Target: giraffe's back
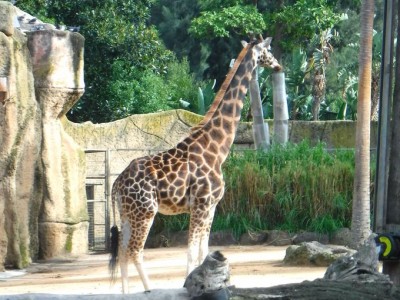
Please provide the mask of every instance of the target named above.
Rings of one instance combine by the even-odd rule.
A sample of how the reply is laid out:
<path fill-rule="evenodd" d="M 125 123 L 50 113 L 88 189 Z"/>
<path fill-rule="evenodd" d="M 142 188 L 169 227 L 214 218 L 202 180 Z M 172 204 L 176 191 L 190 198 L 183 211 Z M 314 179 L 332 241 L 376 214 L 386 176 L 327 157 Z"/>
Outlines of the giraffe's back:
<path fill-rule="evenodd" d="M 175 148 L 150 156 L 141 157 L 133 160 L 123 172 L 119 176 L 114 183 L 113 188 L 113 194 L 119 204 L 121 214 L 125 214 L 134 211 L 141 213 L 142 208 L 147 209 L 169 215 L 184 213 L 189 213 L 189 192 L 188 187 L 190 179 L 187 157 L 181 149 Z"/>

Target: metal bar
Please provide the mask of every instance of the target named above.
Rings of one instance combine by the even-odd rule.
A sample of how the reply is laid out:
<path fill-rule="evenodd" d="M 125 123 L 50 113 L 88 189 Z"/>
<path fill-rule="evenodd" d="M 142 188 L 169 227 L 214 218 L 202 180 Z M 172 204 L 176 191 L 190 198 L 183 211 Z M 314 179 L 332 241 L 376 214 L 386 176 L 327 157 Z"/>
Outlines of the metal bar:
<path fill-rule="evenodd" d="M 86 176 L 86 179 L 103 179 L 103 180 L 107 177 L 105 176 Z"/>
<path fill-rule="evenodd" d="M 168 150 L 170 148 L 163 149 L 159 149 L 143 148 L 117 148 L 119 149 L 114 149 L 111 151 L 129 151 L 152 152 L 160 152 Z"/>
<path fill-rule="evenodd" d="M 110 149 L 105 152 L 105 197 L 106 200 L 105 209 L 105 250 L 109 250 L 110 241 L 109 243 L 110 236 L 109 234 L 110 224 L 110 216 L 109 212 L 110 202 Z"/>
<path fill-rule="evenodd" d="M 393 11 L 393 0 L 385 0 L 384 39 L 382 53 L 380 92 L 379 113 L 377 153 L 377 161 L 375 181 L 374 218 L 374 232 L 381 232 L 385 230 L 387 198 L 388 165 L 388 158 L 390 131 L 390 119 L 392 92 L 393 57 L 393 20 L 394 16 Z"/>
<path fill-rule="evenodd" d="M 96 153 L 105 152 L 108 150 L 106 149 L 85 149 L 84 152 L 87 153 Z"/>
<path fill-rule="evenodd" d="M 100 183 L 96 182 L 97 183 L 90 182 L 86 182 L 86 186 L 100 186 L 104 184 Z"/>

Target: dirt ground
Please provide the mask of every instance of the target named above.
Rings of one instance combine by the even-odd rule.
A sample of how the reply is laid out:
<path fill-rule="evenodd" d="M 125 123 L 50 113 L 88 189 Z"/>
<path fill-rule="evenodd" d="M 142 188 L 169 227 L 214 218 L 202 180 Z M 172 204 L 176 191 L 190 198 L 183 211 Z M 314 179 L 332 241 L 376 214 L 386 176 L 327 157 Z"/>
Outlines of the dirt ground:
<path fill-rule="evenodd" d="M 4 272 L 0 272 L 0 295 L 20 295 L 30 293 L 37 293 L 73 295 L 121 294 L 121 284 L 119 276 L 117 281 L 114 285 L 110 285 L 108 269 L 108 254 L 97 254 L 93 253 L 72 259 L 62 259 L 33 264 L 25 270 L 11 270 Z M 324 275 L 326 268 L 316 267 L 291 267 L 281 264 L 285 254 L 286 247 L 262 246 L 230 246 L 228 247 L 211 247 L 209 251 L 220 250 L 228 259 L 231 270 L 231 284 L 241 288 L 252 287 L 267 287 L 289 283 L 295 283 L 320 278 Z M 148 271 L 153 288 L 160 289 L 174 289 L 181 288 L 184 282 L 186 265 L 186 248 L 169 248 L 145 249 L 145 266 Z M 130 279 L 129 284 L 131 293 L 142 292 L 143 288 L 133 263 L 129 268 Z"/>

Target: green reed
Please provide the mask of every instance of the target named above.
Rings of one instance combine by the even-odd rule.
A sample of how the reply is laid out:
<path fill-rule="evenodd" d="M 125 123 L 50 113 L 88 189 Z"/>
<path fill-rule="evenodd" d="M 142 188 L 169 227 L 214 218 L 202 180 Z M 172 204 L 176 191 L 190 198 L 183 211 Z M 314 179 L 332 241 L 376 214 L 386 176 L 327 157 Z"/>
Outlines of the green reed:
<path fill-rule="evenodd" d="M 224 179 L 226 183 L 224 196 L 217 208 L 212 230 L 232 230 L 234 234 L 238 236 L 247 231 L 257 231 L 273 229 L 281 229 L 296 232 L 300 230 L 306 230 L 324 233 L 330 233 L 341 227 L 350 226 L 353 188 L 354 164 L 354 151 L 350 150 L 327 151 L 322 143 L 312 147 L 307 141 L 297 144 L 289 144 L 284 146 L 274 145 L 268 152 L 248 151 L 232 151 L 230 155 L 223 166 Z M 188 228 L 189 216 L 160 216 L 156 222 L 160 229 L 180 230 Z"/>

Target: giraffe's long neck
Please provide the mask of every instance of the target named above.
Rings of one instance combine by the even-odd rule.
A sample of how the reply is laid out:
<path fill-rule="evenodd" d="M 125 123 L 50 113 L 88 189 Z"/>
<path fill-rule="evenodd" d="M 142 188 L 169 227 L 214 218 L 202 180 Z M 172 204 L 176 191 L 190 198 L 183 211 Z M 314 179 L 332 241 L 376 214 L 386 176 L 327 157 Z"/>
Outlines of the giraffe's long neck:
<path fill-rule="evenodd" d="M 204 123 L 199 129 L 196 128 L 188 138 L 195 140 L 202 146 L 204 151 L 208 151 L 217 155 L 216 159 L 221 163 L 225 160 L 228 154 L 235 137 L 236 132 L 240 119 L 241 113 L 243 106 L 243 100 L 246 95 L 252 72 L 255 66 L 255 62 L 250 47 L 246 50 L 246 52 L 226 90 L 221 100 L 213 112 L 209 111 L 201 124 Z"/>

